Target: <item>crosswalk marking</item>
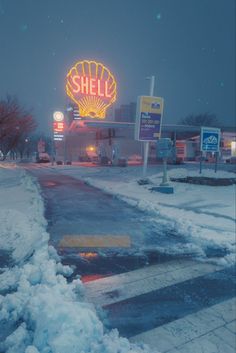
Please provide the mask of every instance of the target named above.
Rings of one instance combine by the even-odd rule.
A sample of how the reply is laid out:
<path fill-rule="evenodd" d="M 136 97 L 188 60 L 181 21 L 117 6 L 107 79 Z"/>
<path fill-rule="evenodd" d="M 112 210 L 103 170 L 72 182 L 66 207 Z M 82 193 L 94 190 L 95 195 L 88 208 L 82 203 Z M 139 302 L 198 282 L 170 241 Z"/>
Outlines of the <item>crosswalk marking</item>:
<path fill-rule="evenodd" d="M 94 236 L 82 235 L 69 236 L 65 235 L 62 239 L 59 244 L 59 247 L 78 248 L 111 248 L 116 247 L 123 248 L 127 248 L 131 246 L 131 241 L 129 236 L 110 236 L 104 235 L 106 236 L 92 235 Z"/>
<path fill-rule="evenodd" d="M 176 261 L 145 267 L 145 268 L 114 276 L 101 279 L 90 282 L 85 285 L 85 291 L 87 299 L 99 305 L 104 306 L 112 304 L 144 294 L 169 286 L 205 275 L 206 274 L 214 272 L 221 269 L 222 267 L 213 264 L 201 263 L 190 260 L 183 260 L 181 261 Z"/>
<path fill-rule="evenodd" d="M 234 328 L 236 328 L 235 324 L 236 316 L 236 298 L 233 298 L 193 314 L 185 316 L 185 317 L 143 333 L 130 338 L 131 342 L 140 343 L 140 342 L 148 344 L 163 353 L 183 353 L 192 352 L 196 353 L 203 352 L 209 353 L 209 343 L 216 350 L 210 350 L 210 352 L 216 352 L 229 353 L 233 352 L 236 347 L 236 332 L 232 332 L 228 327 L 234 323 Z M 221 342 L 223 344 L 221 350 Z M 206 343 L 208 340 L 208 346 Z"/>

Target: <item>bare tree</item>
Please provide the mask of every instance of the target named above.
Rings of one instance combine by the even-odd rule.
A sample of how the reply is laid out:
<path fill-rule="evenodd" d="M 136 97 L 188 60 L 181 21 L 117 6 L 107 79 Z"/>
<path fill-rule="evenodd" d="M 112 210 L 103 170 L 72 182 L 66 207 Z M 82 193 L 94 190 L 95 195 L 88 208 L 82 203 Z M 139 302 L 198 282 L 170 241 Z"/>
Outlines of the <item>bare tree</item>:
<path fill-rule="evenodd" d="M 0 100 L 0 149 L 3 155 L 2 159 L 6 159 L 6 157 L 9 151 L 19 149 L 20 154 L 23 155 L 22 148 L 23 140 L 25 144 L 26 137 L 36 128 L 36 124 L 31 114 L 22 107 L 21 107 L 16 98 L 11 96 L 7 96 L 5 100 Z"/>
<path fill-rule="evenodd" d="M 219 122 L 215 114 L 208 113 L 204 113 L 202 114 L 196 114 L 198 115 L 191 114 L 180 120 L 180 124 L 194 126 L 213 126 L 217 127 L 220 126 Z"/>
<path fill-rule="evenodd" d="M 26 114 L 26 115 L 22 117 L 19 121 L 17 132 L 18 132 L 16 146 L 16 148 L 20 155 L 20 158 L 23 158 L 24 153 L 26 152 L 29 146 L 31 133 L 35 130 L 36 126 L 36 124 L 32 116 Z"/>

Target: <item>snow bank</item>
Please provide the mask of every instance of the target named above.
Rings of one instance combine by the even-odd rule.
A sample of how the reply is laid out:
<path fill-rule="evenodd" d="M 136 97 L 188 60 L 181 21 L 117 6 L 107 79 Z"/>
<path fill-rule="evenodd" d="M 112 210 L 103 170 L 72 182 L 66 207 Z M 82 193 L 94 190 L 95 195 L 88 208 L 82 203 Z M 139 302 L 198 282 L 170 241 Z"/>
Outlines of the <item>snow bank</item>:
<path fill-rule="evenodd" d="M 106 333 L 99 319 L 93 306 L 83 301 L 83 287 L 80 280 L 74 280 L 71 284 L 67 283 L 65 276 L 71 274 L 71 270 L 68 266 L 64 266 L 60 263 L 54 249 L 48 246 L 48 235 L 45 230 L 46 224 L 43 214 L 43 202 L 40 196 L 37 184 L 32 178 L 23 171 L 13 166 L 4 169 L 0 167 L 0 245 L 3 252 L 10 253 L 11 265 L 7 267 L 3 260 L 0 266 L 0 352 L 9 353 L 77 353 L 81 352 L 98 353 L 132 353 L 151 352 L 148 348 L 131 344 L 127 339 L 119 337 L 118 332 L 114 330 Z"/>
<path fill-rule="evenodd" d="M 234 178 L 236 177 L 235 173 L 230 172 L 222 170 L 218 170 L 215 174 L 215 172 L 213 169 L 203 168 L 201 174 L 199 174 L 199 170 L 183 168 L 177 168 L 179 169 L 173 168 L 175 169 L 170 169 L 169 173 L 168 173 L 170 177 L 180 178 L 182 177 L 184 178 L 189 176 L 190 177 L 203 177 L 220 179 L 223 178 Z"/>
<path fill-rule="evenodd" d="M 33 250 L 42 244 L 47 244 L 49 238 L 45 230 L 46 222 L 43 215 L 44 207 L 42 199 L 38 197 L 39 191 L 36 183 L 23 171 L 13 166 L 9 169 L 4 169 L 0 168 L 0 220 L 0 249 L 11 252 L 13 260 L 18 263 L 31 254 Z"/>

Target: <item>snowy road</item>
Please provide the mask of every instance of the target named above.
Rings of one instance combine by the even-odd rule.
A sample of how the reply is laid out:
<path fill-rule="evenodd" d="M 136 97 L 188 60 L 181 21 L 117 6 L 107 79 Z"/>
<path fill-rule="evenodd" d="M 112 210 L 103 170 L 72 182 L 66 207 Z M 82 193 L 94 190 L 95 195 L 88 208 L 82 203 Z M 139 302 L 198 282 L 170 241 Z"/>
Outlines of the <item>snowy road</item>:
<path fill-rule="evenodd" d="M 156 246 L 164 246 L 172 239 L 172 246 L 185 240 L 175 237 L 155 222 L 153 216 L 145 213 L 133 207 L 118 199 L 67 175 L 63 175 L 52 169 L 36 168 L 29 171 L 37 177 L 42 189 L 46 207 L 46 217 L 48 221 L 48 229 L 51 244 L 56 247 L 62 258 L 63 263 L 76 266 L 75 274 L 86 276 L 85 280 L 90 276 L 102 276 L 126 271 L 137 268 L 151 262 L 162 262 L 173 257 L 156 251 Z M 100 256 L 95 256 L 88 261 L 77 254 L 98 251 Z M 102 247 L 93 246 L 91 237 L 102 238 L 104 243 Z M 82 247 L 78 240 L 88 240 Z M 120 246 L 116 246 L 116 240 L 120 242 Z M 114 246 L 108 246 L 113 240 Z M 77 247 L 72 245 L 78 243 Z"/>
<path fill-rule="evenodd" d="M 46 217 L 49 223 L 48 229 L 52 243 L 57 249 L 64 263 L 77 267 L 74 274 L 80 274 L 86 285 L 86 295 L 88 300 L 105 309 L 106 314 L 105 325 L 109 328 L 117 328 L 122 335 L 130 338 L 135 342 L 143 341 L 162 352 L 186 352 L 201 346 L 201 352 L 231 352 L 235 347 L 235 316 L 231 314 L 235 307 L 235 270 L 233 266 L 225 268 L 215 264 L 196 262 L 196 254 L 170 256 L 158 251 L 158 247 L 180 246 L 184 239 L 174 234 L 170 234 L 155 221 L 153 216 L 128 205 L 124 202 L 84 183 L 52 168 L 33 168 L 29 171 L 37 177 L 42 189 L 46 204 Z M 130 238 L 130 246 L 108 247 L 97 248 L 88 243 L 86 247 L 77 240 L 92 237 L 105 238 L 104 245 L 107 238 L 122 239 Z M 227 333 L 228 342 L 222 341 L 221 336 L 226 337 Z M 93 256 L 84 258 L 82 254 L 93 254 Z M 227 315 L 226 319 L 222 318 L 218 312 Z M 213 315 L 215 311 L 217 318 Z"/>

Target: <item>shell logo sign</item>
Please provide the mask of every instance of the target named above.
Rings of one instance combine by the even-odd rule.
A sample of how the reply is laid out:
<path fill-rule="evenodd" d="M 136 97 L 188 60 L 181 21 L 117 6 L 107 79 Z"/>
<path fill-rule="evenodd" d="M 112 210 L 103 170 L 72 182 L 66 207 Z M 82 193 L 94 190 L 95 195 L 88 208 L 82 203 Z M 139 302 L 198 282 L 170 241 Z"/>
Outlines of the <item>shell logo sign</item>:
<path fill-rule="evenodd" d="M 66 94 L 78 105 L 79 111 L 79 115 L 82 117 L 87 117 L 104 119 L 105 117 L 107 108 L 116 101 L 116 96 L 117 92 L 116 87 L 116 82 L 114 77 L 109 70 L 102 63 L 84 60 L 76 63 L 69 71 L 66 78 Z"/>
<path fill-rule="evenodd" d="M 54 121 L 59 122 L 65 121 L 64 120 L 64 114 L 62 113 L 63 112 L 57 111 L 53 113 L 53 117 Z"/>

